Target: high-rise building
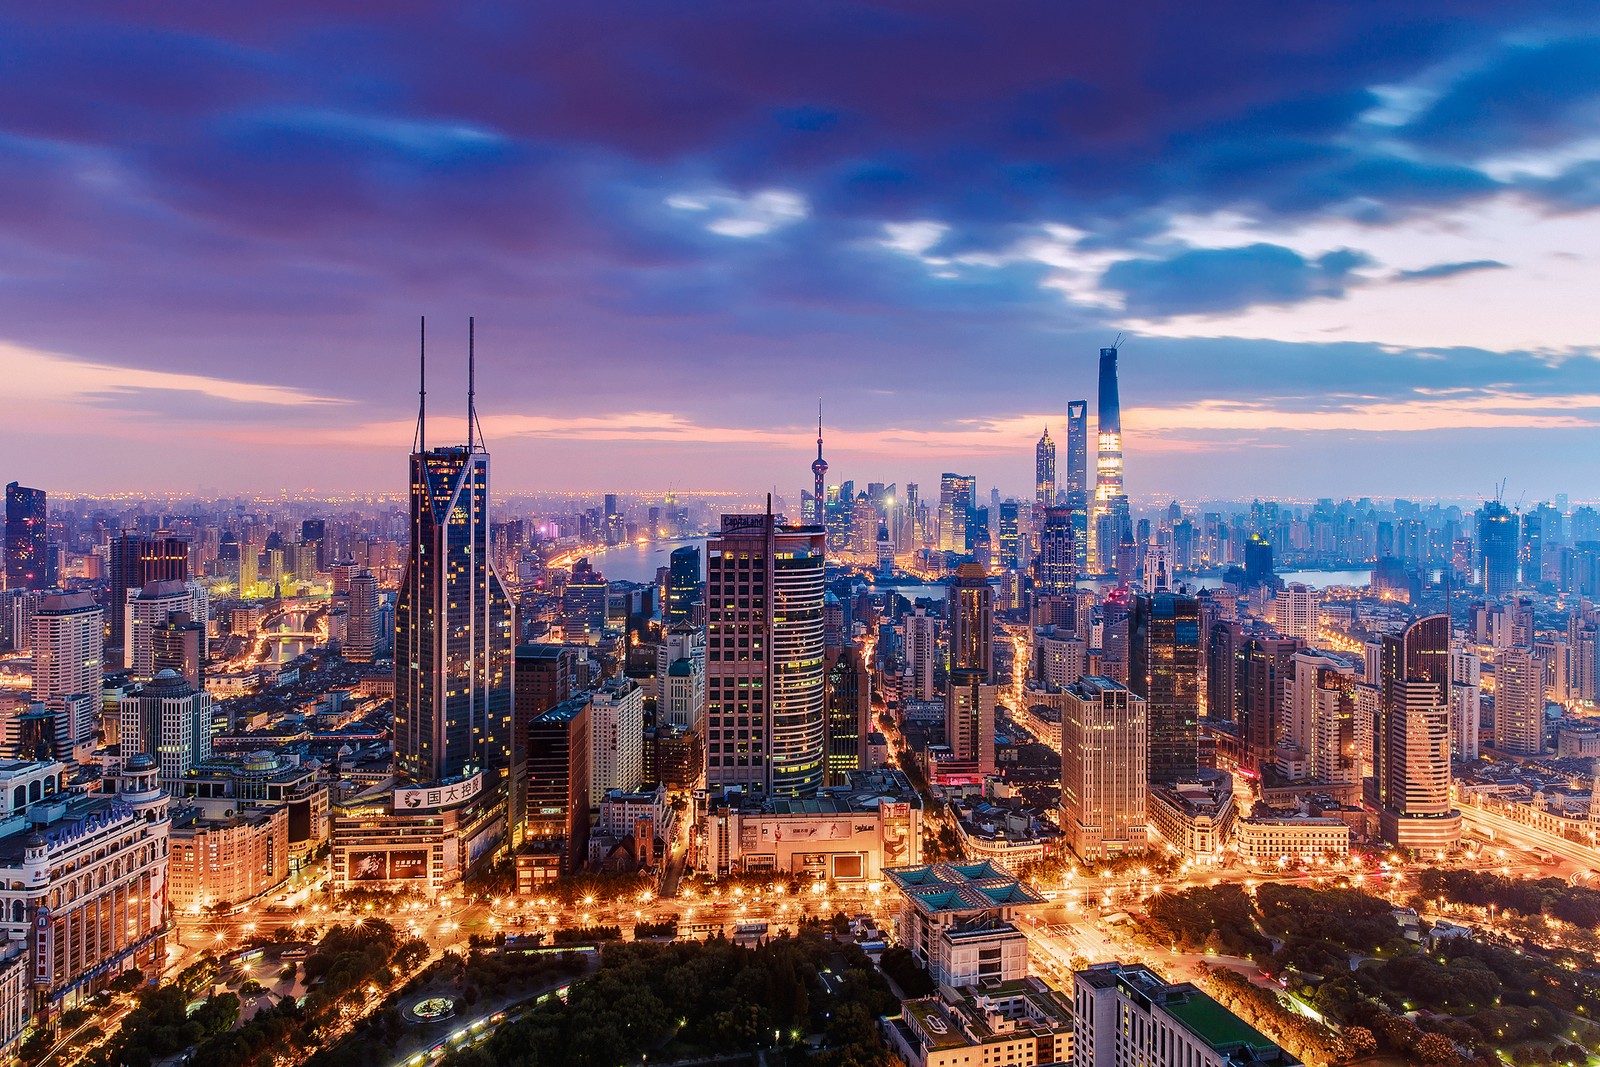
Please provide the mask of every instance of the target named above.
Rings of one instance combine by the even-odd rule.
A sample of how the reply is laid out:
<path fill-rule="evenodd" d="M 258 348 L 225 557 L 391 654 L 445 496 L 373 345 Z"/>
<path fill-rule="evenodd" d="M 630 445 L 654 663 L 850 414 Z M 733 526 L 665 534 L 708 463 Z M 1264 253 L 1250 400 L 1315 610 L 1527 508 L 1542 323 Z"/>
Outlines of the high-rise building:
<path fill-rule="evenodd" d="M 55 583 L 48 542 L 46 491 L 24 487 L 13 481 L 5 487 L 5 542 L 6 588 L 40 590 L 51 588 Z"/>
<path fill-rule="evenodd" d="M 1061 826 L 1073 851 L 1086 862 L 1119 852 L 1140 853 L 1147 847 L 1148 718 L 1146 700 L 1111 679 L 1088 675 L 1064 687 L 1066 700 L 1062 712 Z"/>
<path fill-rule="evenodd" d="M 1308 642 L 1316 640 L 1318 631 L 1318 591 L 1301 583 L 1293 583 L 1278 592 L 1274 604 L 1276 629 L 1285 636 L 1299 638 Z"/>
<path fill-rule="evenodd" d="M 1250 772 L 1257 774 L 1274 761 L 1282 725 L 1286 694 L 1294 671 L 1293 658 L 1304 645 L 1299 639 L 1254 635 L 1245 639 L 1235 658 L 1237 675 L 1236 687 L 1239 711 L 1238 732 L 1242 749 L 1240 761 Z"/>
<path fill-rule="evenodd" d="M 585 694 L 559 702 L 525 719 L 526 769 L 526 838 L 532 847 L 554 852 L 561 870 L 567 873 L 580 869 L 587 860 L 591 804 L 589 696 Z"/>
<path fill-rule="evenodd" d="M 1244 543 L 1245 584 L 1252 587 L 1273 583 L 1275 574 L 1273 546 L 1268 539 L 1257 533 L 1250 536 Z"/>
<path fill-rule="evenodd" d="M 667 625 L 689 621 L 693 614 L 693 607 L 700 597 L 701 564 L 699 547 L 695 545 L 686 545 L 673 550 L 670 556 L 663 618 Z"/>
<path fill-rule="evenodd" d="M 1450 654 L 1450 730 L 1454 758 L 1464 762 L 1470 762 L 1478 758 L 1481 711 L 1481 662 L 1477 653 L 1464 642 L 1453 644 Z"/>
<path fill-rule="evenodd" d="M 194 620 L 188 612 L 180 610 L 167 613 L 167 618 L 153 627 L 150 632 L 152 673 L 158 674 L 165 669 L 171 669 L 186 681 L 192 688 L 204 688 L 204 669 L 206 649 L 206 637 L 203 625 Z"/>
<path fill-rule="evenodd" d="M 996 687 L 986 682 L 980 669 L 958 668 L 950 672 L 947 684 L 945 713 L 946 743 L 955 762 L 970 765 L 977 774 L 992 774 L 995 770 L 995 723 L 997 692 Z"/>
<path fill-rule="evenodd" d="M 968 523 L 973 511 L 976 480 L 973 476 L 948 473 L 941 474 L 941 491 L 939 521 L 939 550 L 960 553 L 965 553 L 969 547 Z"/>
<path fill-rule="evenodd" d="M 1124 497 L 1122 435 L 1117 370 L 1118 348 L 1100 349 L 1098 407 L 1096 482 L 1094 493 L 1093 510 L 1089 520 L 1090 538 L 1090 567 L 1097 573 L 1107 572 L 1115 567 L 1115 550 L 1120 541 L 1112 530 L 1110 539 L 1101 518 L 1112 512 L 1114 502 L 1120 497 Z"/>
<path fill-rule="evenodd" d="M 986 684 L 994 681 L 993 635 L 994 631 L 994 599 L 987 575 L 981 566 L 968 563 L 959 567 L 947 593 L 951 626 L 950 645 L 950 666 L 952 671 L 966 669 L 977 670 Z"/>
<path fill-rule="evenodd" d="M 1290 743 L 1307 754 L 1312 778 L 1331 787 L 1346 789 L 1359 787 L 1362 770 L 1357 735 L 1355 663 L 1342 655 L 1303 649 L 1293 655 L 1293 670 L 1287 707 L 1287 737 Z"/>
<path fill-rule="evenodd" d="M 318 572 L 325 572 L 328 568 L 326 524 L 324 519 L 305 519 L 301 525 L 301 544 L 310 547 L 314 555 L 315 567 Z"/>
<path fill-rule="evenodd" d="M 910 681 L 909 699 L 915 701 L 929 701 L 934 699 L 935 671 L 937 655 L 937 620 L 920 607 L 903 617 L 903 658 Z"/>
<path fill-rule="evenodd" d="M 1036 446 L 1036 488 L 1035 507 L 1042 510 L 1055 504 L 1057 473 L 1056 447 L 1046 427 Z"/>
<path fill-rule="evenodd" d="M 147 681 L 157 673 L 154 658 L 155 630 L 166 623 L 174 613 L 186 615 L 186 622 L 201 623 L 200 657 L 205 656 L 204 624 L 209 620 L 209 604 L 206 592 L 199 583 L 168 580 L 148 583 L 140 588 L 129 588 L 128 598 L 123 608 L 125 632 L 127 636 L 124 663 L 138 681 Z"/>
<path fill-rule="evenodd" d="M 1087 454 L 1087 412 L 1088 404 L 1086 400 L 1068 401 L 1067 462 L 1067 476 L 1065 482 L 1065 490 L 1068 494 L 1077 493 L 1087 500 L 1089 492 Z"/>
<path fill-rule="evenodd" d="M 770 509 L 763 515 L 723 515 L 720 530 L 707 544 L 707 781 L 710 786 L 740 785 L 773 794 L 806 796 L 822 786 L 825 760 L 824 611 L 826 531 L 818 526 L 787 527 L 778 525 Z"/>
<path fill-rule="evenodd" d="M 184 779 L 191 769 L 211 756 L 213 699 L 204 689 L 197 690 L 175 671 L 167 667 L 144 685 L 119 698 L 120 742 L 124 755 L 147 753 L 156 759 L 159 782 L 173 795 L 182 795 Z"/>
<path fill-rule="evenodd" d="M 395 606 L 396 644 L 394 732 L 397 770 L 414 784 L 441 782 L 487 771 L 485 785 L 501 782 L 512 769 L 513 606 L 491 561 L 489 503 L 490 456 L 477 438 L 476 414 L 469 391 L 467 444 L 428 449 L 425 438 L 425 410 L 420 410 L 414 450 L 410 457 L 410 551 Z"/>
<path fill-rule="evenodd" d="M 1450 630 L 1448 616 L 1434 614 L 1415 621 L 1399 635 L 1385 635 L 1381 646 L 1379 676 L 1382 705 L 1379 726 L 1375 733 L 1378 800 L 1381 831 L 1386 841 L 1398 847 L 1435 849 L 1451 847 L 1459 838 L 1461 817 L 1451 806 L 1451 741 L 1449 727 L 1449 660 Z"/>
<path fill-rule="evenodd" d="M 1518 519 L 1501 501 L 1487 501 L 1479 511 L 1478 536 L 1482 578 L 1486 597 L 1491 600 L 1501 600 L 1515 591 L 1518 554 Z"/>
<path fill-rule="evenodd" d="M 1072 511 L 1067 508 L 1050 507 L 1045 509 L 1038 556 L 1034 564 L 1035 595 L 1041 597 L 1071 597 L 1076 582 L 1078 557 Z"/>
<path fill-rule="evenodd" d="M 821 403 L 819 398 L 817 449 L 817 455 L 811 466 L 814 478 L 812 525 L 825 527 L 827 523 L 826 506 L 826 474 L 829 468 L 823 456 L 823 429 Z"/>
<path fill-rule="evenodd" d="M 849 646 L 827 653 L 825 676 L 827 708 L 826 730 L 827 768 L 825 785 L 830 786 L 848 786 L 851 772 L 866 770 L 867 738 L 872 731 L 870 673 L 859 649 Z"/>
<path fill-rule="evenodd" d="M 76 745 L 91 743 L 100 707 L 103 670 L 103 612 L 89 593 L 45 594 L 32 618 L 33 700 L 43 704 L 55 717 L 55 732 L 61 743 L 55 746 L 65 758 Z"/>
<path fill-rule="evenodd" d="M 590 705 L 590 799 L 593 807 L 611 790 L 632 791 L 642 784 L 644 760 L 644 728 L 643 689 L 632 679 L 611 680 L 591 696 Z"/>
<path fill-rule="evenodd" d="M 349 579 L 349 607 L 344 654 L 346 659 L 360 663 L 371 663 L 377 659 L 381 643 L 379 630 L 380 602 L 377 578 L 368 570 L 363 568 Z"/>
<path fill-rule="evenodd" d="M 109 558 L 109 594 L 107 612 L 110 634 L 105 644 L 122 665 L 130 665 L 125 652 L 127 639 L 125 607 L 130 589 L 137 590 L 156 582 L 189 580 L 189 542 L 178 537 L 163 535 L 149 537 L 136 533 L 125 532 L 111 539 Z M 223 576 L 238 590 L 239 545 L 229 536 L 223 539 L 219 548 L 219 562 L 232 570 Z"/>
<path fill-rule="evenodd" d="M 1135 596 L 1129 616 L 1129 689 L 1146 699 L 1149 745 L 1148 770 L 1152 781 L 1170 781 L 1191 778 L 1199 772 L 1199 693 L 1200 659 L 1199 606 L 1195 597 L 1169 592 Z"/>
<path fill-rule="evenodd" d="M 1545 662 L 1526 648 L 1515 647 L 1502 650 L 1495 658 L 1494 728 L 1494 746 L 1498 751 L 1514 755 L 1535 756 L 1543 751 L 1543 739 Z"/>

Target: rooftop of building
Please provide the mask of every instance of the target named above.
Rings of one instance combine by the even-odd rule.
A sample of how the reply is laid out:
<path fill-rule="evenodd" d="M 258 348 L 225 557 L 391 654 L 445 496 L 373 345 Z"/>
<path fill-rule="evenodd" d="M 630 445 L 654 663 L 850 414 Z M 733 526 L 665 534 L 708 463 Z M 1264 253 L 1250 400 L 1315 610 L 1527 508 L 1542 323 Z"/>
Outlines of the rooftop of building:
<path fill-rule="evenodd" d="M 918 910 L 928 915 L 965 913 L 1009 907 L 1030 906 L 1044 902 L 1044 897 L 1026 883 L 1020 881 L 1005 868 L 989 860 L 974 864 L 937 863 L 885 869 L 884 874 Z"/>
<path fill-rule="evenodd" d="M 1171 984 L 1151 969 L 1142 965 L 1123 966 L 1108 963 L 1079 973 L 1081 978 L 1098 989 L 1118 985 L 1141 1006 L 1158 1005 L 1206 1046 L 1222 1054 L 1230 1063 L 1263 1067 L 1292 1067 L 1297 1061 L 1264 1035 L 1190 983 Z"/>
<path fill-rule="evenodd" d="M 529 721 L 535 723 L 558 724 L 571 722 L 591 701 L 590 694 L 584 693 L 555 705 L 534 717 Z"/>
<path fill-rule="evenodd" d="M 768 796 L 728 790 L 710 801 L 713 807 L 729 807 L 743 812 L 784 816 L 837 815 L 877 812 L 883 802 L 903 803 L 921 809 L 921 796 L 902 772 L 890 769 L 851 772 L 848 786 L 826 788 L 809 797 Z"/>

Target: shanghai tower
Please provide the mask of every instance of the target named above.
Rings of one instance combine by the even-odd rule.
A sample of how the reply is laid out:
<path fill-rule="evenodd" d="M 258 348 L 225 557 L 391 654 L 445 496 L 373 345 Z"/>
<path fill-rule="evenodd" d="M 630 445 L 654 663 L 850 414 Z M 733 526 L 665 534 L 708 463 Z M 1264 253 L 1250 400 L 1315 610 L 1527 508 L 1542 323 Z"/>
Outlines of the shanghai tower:
<path fill-rule="evenodd" d="M 1121 540 L 1120 520 L 1127 511 L 1123 485 L 1122 435 L 1117 374 L 1118 348 L 1100 348 L 1098 411 L 1096 484 L 1094 501 L 1089 523 L 1091 567 L 1096 573 L 1106 573 L 1114 565 L 1117 548 Z"/>

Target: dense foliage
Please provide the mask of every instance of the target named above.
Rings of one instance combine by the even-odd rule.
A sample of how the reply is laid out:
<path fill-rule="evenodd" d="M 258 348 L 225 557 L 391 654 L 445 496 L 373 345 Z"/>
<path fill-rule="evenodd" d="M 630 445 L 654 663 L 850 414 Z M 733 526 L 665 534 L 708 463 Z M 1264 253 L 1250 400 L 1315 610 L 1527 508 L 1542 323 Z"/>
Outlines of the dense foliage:
<path fill-rule="evenodd" d="M 145 1067 L 155 1059 L 168 1056 L 232 1029 L 239 1017 L 240 999 L 232 993 L 222 993 L 207 999 L 192 1014 L 188 1013 L 188 996 L 175 984 L 142 991 L 118 1033 L 96 1052 L 96 1062 L 123 1067 Z"/>
<path fill-rule="evenodd" d="M 877 1037 L 876 1018 L 896 1006 L 885 982 L 858 949 L 828 941 L 819 933 L 808 931 L 747 949 L 722 940 L 665 944 L 633 942 L 607 944 L 599 973 L 572 986 L 567 1005 L 553 999 L 500 1029 L 484 1046 L 454 1054 L 446 1063 L 452 1067 L 611 1067 L 649 1055 L 663 1060 L 746 1051 L 792 1043 L 797 1035 L 822 1032 L 828 1048 L 812 1061 L 823 1067 L 876 1067 L 886 1061 Z M 831 994 L 820 978 L 825 969 L 830 971 Z"/>
<path fill-rule="evenodd" d="M 1264 958 L 1271 953 L 1271 943 L 1259 930 L 1253 903 L 1244 889 L 1233 883 L 1213 887 L 1199 887 L 1157 894 L 1149 903 L 1149 932 L 1159 945 L 1171 944 L 1193 951 L 1208 951 L 1250 958 Z"/>
<path fill-rule="evenodd" d="M 1425 869 L 1419 876 L 1420 894 L 1427 899 L 1443 899 L 1453 903 L 1511 911 L 1527 916 L 1547 916 L 1591 930 L 1600 925 L 1600 890 L 1570 886 L 1560 878 L 1531 880 L 1465 870 Z"/>

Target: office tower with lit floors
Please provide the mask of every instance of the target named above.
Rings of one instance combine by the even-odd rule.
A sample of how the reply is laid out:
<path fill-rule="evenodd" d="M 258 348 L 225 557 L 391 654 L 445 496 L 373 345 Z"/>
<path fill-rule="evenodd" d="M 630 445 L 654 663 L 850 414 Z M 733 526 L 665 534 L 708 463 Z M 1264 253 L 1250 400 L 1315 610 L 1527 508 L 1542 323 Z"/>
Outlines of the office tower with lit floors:
<path fill-rule="evenodd" d="M 777 795 L 810 795 L 822 786 L 825 778 L 825 637 L 824 614 L 826 530 L 818 526 L 782 526 L 770 511 L 763 514 L 724 514 L 719 532 L 707 542 L 707 693 L 706 776 L 708 787 L 735 787 Z"/>
<path fill-rule="evenodd" d="M 1057 478 L 1057 465 L 1056 446 L 1046 427 L 1036 446 L 1036 487 L 1035 506 L 1039 514 L 1055 503 Z"/>
<path fill-rule="evenodd" d="M 1110 518 L 1120 497 L 1122 516 L 1127 512 L 1123 475 L 1122 433 L 1117 372 L 1118 348 L 1100 349 L 1098 407 L 1096 480 L 1089 523 L 1090 539 L 1090 567 L 1096 573 L 1105 573 L 1114 568 L 1117 548 L 1121 540 L 1121 518 Z"/>
<path fill-rule="evenodd" d="M 513 741 L 514 606 L 492 564 L 489 505 L 490 458 L 482 442 L 475 409 L 475 363 L 470 319 L 466 443 L 429 448 L 427 440 L 425 369 L 413 450 L 409 458 L 410 549 L 395 606 L 394 778 L 334 805 L 332 883 L 340 891 L 355 887 L 419 892 L 431 897 L 487 859 L 506 841 L 514 847 L 522 840 L 524 785 L 521 747 Z"/>
<path fill-rule="evenodd" d="M 1384 635 L 1379 653 L 1380 719 L 1375 735 L 1378 806 L 1382 837 L 1397 848 L 1435 849 L 1451 848 L 1460 838 L 1461 816 L 1451 805 L 1450 668 L 1450 625 L 1446 615 L 1431 615 L 1411 623 L 1401 634 Z"/>
<path fill-rule="evenodd" d="M 378 628 L 380 613 L 380 600 L 377 579 L 369 570 L 364 568 L 349 579 L 349 609 L 344 656 L 352 662 L 371 663 L 377 659 L 382 644 Z"/>
<path fill-rule="evenodd" d="M 1200 733 L 1199 714 L 1200 643 L 1198 600 L 1177 592 L 1142 594 L 1134 597 L 1128 619 L 1129 689 L 1146 699 L 1149 747 L 1148 772 L 1152 781 L 1168 782 L 1193 779 L 1199 772 Z"/>
<path fill-rule="evenodd" d="M 667 585 L 663 615 L 664 622 L 669 625 L 687 622 L 692 618 L 694 606 L 700 599 L 701 566 L 700 549 L 694 545 L 685 545 L 673 550 L 669 558 Z"/>
<path fill-rule="evenodd" d="M 994 596 L 985 571 L 976 564 L 962 564 L 948 587 L 947 601 L 950 605 L 950 667 L 952 671 L 967 669 L 979 671 L 985 683 L 994 682 Z"/>
<path fill-rule="evenodd" d="M 973 476 L 948 473 L 941 474 L 941 491 L 939 517 L 939 550 L 960 554 L 967 551 L 969 544 L 968 523 L 973 511 L 976 480 Z"/>
<path fill-rule="evenodd" d="M 1485 596 L 1491 601 L 1503 600 L 1515 591 L 1517 578 L 1519 528 L 1517 516 L 1499 500 L 1487 501 L 1479 511 L 1478 526 L 1478 538 L 1482 577 Z"/>
<path fill-rule="evenodd" d="M 1527 648 L 1515 647 L 1501 650 L 1495 658 L 1495 679 L 1493 744 L 1496 751 L 1515 756 L 1538 756 L 1543 750 L 1546 663 Z"/>
<path fill-rule="evenodd" d="M 48 540 L 46 492 L 42 490 L 25 487 L 15 481 L 5 486 L 5 560 L 7 589 L 45 590 L 52 587 L 56 580 L 51 563 Z"/>
<path fill-rule="evenodd" d="M 1065 703 L 1062 710 L 1062 752 L 1060 825 L 1073 852 L 1083 861 L 1094 861 L 1111 854 L 1143 852 L 1147 846 L 1148 748 L 1147 701 L 1107 677 L 1085 676 L 1065 686 Z"/>
<path fill-rule="evenodd" d="M 867 769 L 867 738 L 872 731 L 871 714 L 871 677 L 861 651 L 852 645 L 827 652 L 825 668 L 827 773 L 826 786 L 848 786 L 852 772 Z"/>

